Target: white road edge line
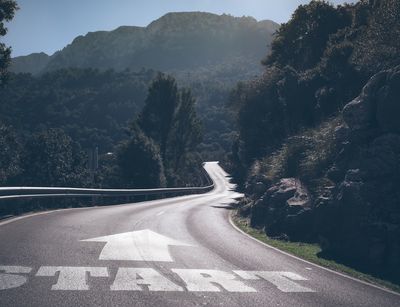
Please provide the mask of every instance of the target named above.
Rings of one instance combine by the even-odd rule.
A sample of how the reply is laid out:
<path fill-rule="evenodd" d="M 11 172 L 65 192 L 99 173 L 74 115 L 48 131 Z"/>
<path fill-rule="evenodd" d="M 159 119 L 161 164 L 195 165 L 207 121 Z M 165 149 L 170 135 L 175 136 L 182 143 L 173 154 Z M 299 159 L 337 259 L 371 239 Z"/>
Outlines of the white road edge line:
<path fill-rule="evenodd" d="M 232 219 L 232 213 L 228 213 L 229 218 L 229 222 L 234 229 L 235 229 L 242 234 L 253 240 L 266 247 L 274 250 L 280 253 L 308 264 L 321 269 L 349 279 L 360 283 L 386 292 L 400 297 L 400 293 L 396 292 L 380 286 L 364 281 L 336 271 L 330 269 L 311 262 L 286 252 L 272 246 L 253 237 L 242 230 L 237 226 L 235 224 Z"/>
<path fill-rule="evenodd" d="M 57 212 L 74 210 L 78 210 L 94 208 L 98 208 L 97 206 L 93 206 L 94 207 L 69 208 L 58 209 L 52 210 L 44 211 L 32 213 L 28 213 L 20 216 L 12 217 L 8 218 L 1 222 L 0 221 L 0 226 L 6 225 L 17 221 L 36 216 L 44 215 Z"/>

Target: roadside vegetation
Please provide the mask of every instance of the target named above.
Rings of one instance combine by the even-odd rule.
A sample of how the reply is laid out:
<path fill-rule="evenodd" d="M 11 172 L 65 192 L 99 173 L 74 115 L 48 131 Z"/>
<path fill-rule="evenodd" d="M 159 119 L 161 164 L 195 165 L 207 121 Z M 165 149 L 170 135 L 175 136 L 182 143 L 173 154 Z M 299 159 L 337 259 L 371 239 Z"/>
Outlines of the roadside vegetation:
<path fill-rule="evenodd" d="M 261 77 L 239 84 L 231 96 L 230 107 L 237 112 L 237 137 L 233 146 L 231 172 L 245 194 L 239 213 L 256 229 L 262 229 L 268 237 L 282 241 L 282 247 L 297 246 L 286 242 L 304 242 L 321 246 L 321 255 L 376 278 L 387 280 L 396 285 L 400 285 L 400 195 L 398 191 L 400 163 L 399 89 L 400 61 L 400 2 L 395 0 L 360 1 L 353 4 L 335 6 L 326 1 L 314 1 L 298 7 L 290 21 L 282 25 L 275 35 L 270 52 L 263 61 L 265 72 Z"/>

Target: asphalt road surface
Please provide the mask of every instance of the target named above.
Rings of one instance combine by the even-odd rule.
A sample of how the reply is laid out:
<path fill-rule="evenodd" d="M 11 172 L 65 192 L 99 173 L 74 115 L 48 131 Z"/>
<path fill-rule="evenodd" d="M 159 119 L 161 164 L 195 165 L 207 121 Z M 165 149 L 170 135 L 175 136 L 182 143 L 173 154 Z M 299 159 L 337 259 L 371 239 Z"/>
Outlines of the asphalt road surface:
<path fill-rule="evenodd" d="M 63 210 L 0 222 L 0 306 L 213 306 L 400 306 L 400 296 L 326 270 L 282 253 L 252 239 L 235 229 L 229 221 L 230 204 L 238 195 L 233 191 L 226 174 L 216 162 L 205 163 L 205 168 L 215 182 L 215 189 L 207 194 L 187 196 L 125 205 Z"/>

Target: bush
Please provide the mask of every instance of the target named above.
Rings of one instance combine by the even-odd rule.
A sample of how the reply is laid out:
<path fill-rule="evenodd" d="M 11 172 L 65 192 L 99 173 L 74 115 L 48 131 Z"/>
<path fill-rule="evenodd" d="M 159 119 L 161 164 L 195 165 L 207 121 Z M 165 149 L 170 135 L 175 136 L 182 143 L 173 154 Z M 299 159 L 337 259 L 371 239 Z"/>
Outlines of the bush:
<path fill-rule="evenodd" d="M 149 188 L 164 187 L 166 183 L 165 178 L 164 170 L 160 154 L 159 149 L 150 138 L 149 138 L 138 128 L 133 130 L 131 139 L 120 144 L 117 153 L 118 173 L 121 179 L 121 183 L 125 186 L 139 188 Z"/>

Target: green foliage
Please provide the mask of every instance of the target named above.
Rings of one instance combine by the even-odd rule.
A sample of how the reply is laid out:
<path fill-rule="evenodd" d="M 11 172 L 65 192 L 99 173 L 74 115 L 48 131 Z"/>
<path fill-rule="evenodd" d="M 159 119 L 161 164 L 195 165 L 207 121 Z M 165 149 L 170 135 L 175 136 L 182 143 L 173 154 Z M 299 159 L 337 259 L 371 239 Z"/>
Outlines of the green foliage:
<path fill-rule="evenodd" d="M 50 128 L 61 128 L 73 139 L 81 144 L 83 148 L 91 148 L 98 145 L 101 152 L 112 151 L 114 145 L 125 138 L 126 134 L 124 130 L 128 123 L 143 105 L 148 85 L 154 75 L 153 71 L 143 71 L 135 73 L 126 71 L 118 73 L 112 71 L 100 72 L 96 70 L 68 69 L 45 74 L 39 77 L 33 77 L 27 74 L 12 75 L 7 85 L 0 90 L 0 118 L 4 123 L 17 127 L 20 132 L 27 135 Z"/>
<path fill-rule="evenodd" d="M 35 134 L 26 141 L 21 159 L 21 167 L 23 170 L 17 179 L 20 184 L 31 186 L 37 185 L 40 186 L 79 186 L 85 184 L 85 180 L 87 173 L 85 170 L 86 166 L 86 162 L 78 145 L 67 135 L 61 129 L 49 129 L 47 131 Z"/>
<path fill-rule="evenodd" d="M 173 167 L 176 172 L 180 168 L 182 161 L 188 153 L 196 149 L 197 145 L 201 142 L 202 138 L 201 127 L 201 123 L 197 116 L 195 108 L 195 100 L 192 95 L 190 90 L 184 88 L 180 93 L 180 98 L 179 105 L 176 111 L 174 122 L 169 140 L 169 151 L 168 155 L 173 159 Z"/>
<path fill-rule="evenodd" d="M 13 0 L 0 0 L 0 37 L 7 35 L 7 29 L 4 25 L 4 22 L 7 22 L 13 19 L 15 12 L 18 8 L 17 3 Z M 4 84 L 7 76 L 7 69 L 10 63 L 11 48 L 6 46 L 4 43 L 0 43 L 0 86 Z"/>
<path fill-rule="evenodd" d="M 336 8 L 326 1 L 318 1 L 314 0 L 306 5 L 300 5 L 296 10 L 289 22 L 281 25 L 275 36 L 272 46 L 272 50 L 270 55 L 264 62 L 265 65 L 278 65 L 282 67 L 289 65 L 298 70 L 305 70 L 313 67 L 319 62 L 328 42 L 330 35 L 351 24 L 351 14 L 344 8 Z"/>
<path fill-rule="evenodd" d="M 238 97 L 239 101 L 232 104 L 240 104 L 240 110 L 238 116 L 238 122 L 240 137 L 245 149 L 244 154 L 244 163 L 251 163 L 252 159 L 261 157 L 276 146 L 282 138 L 286 135 L 286 131 L 282 129 L 283 113 L 283 107 L 279 100 L 278 93 L 275 85 L 281 76 L 280 70 L 270 70 L 268 74 L 264 74 L 263 77 L 248 84 L 248 88 L 240 93 Z"/>
<path fill-rule="evenodd" d="M 335 129 L 341 122 L 341 118 L 334 118 L 327 121 L 315 128 L 303 131 L 299 134 L 286 139 L 283 143 L 281 147 L 270 155 L 256 162 L 252 167 L 251 176 L 258 176 L 263 173 L 267 182 L 275 182 L 282 178 L 295 177 L 300 179 L 304 182 L 312 185 L 312 181 L 324 175 L 338 153 L 338 145 L 335 136 Z"/>
<path fill-rule="evenodd" d="M 9 179 L 15 176 L 21 172 L 20 163 L 20 157 L 21 145 L 17 139 L 15 133 L 11 127 L 8 127 L 0 123 L 0 149 L 1 147 L 0 156 L 0 185 L 7 183 Z"/>
<path fill-rule="evenodd" d="M 352 56 L 352 60 L 358 69 L 363 71 L 367 74 L 372 74 L 384 69 L 388 69 L 400 64 L 399 49 L 400 51 L 400 2 L 396 0 L 376 0 L 372 1 L 361 1 L 355 7 L 358 19 L 362 19 L 362 22 L 359 21 L 358 27 L 354 27 L 353 36 L 355 36 L 354 41 L 354 52 Z"/>
<path fill-rule="evenodd" d="M 117 150 L 118 175 L 121 177 L 123 186 L 142 188 L 149 188 L 164 187 L 166 183 L 165 180 L 164 170 L 161 157 L 159 152 L 159 148 L 155 144 L 152 139 L 148 137 L 137 127 L 134 127 L 131 138 L 127 141 L 121 142 Z"/>
<path fill-rule="evenodd" d="M 193 158 L 193 153 L 201 141 L 201 124 L 196 112 L 195 101 L 190 90 L 186 89 L 178 90 L 176 82 L 173 77 L 159 74 L 155 79 L 150 86 L 147 98 L 143 109 L 134 125 L 133 130 L 137 130 L 136 125 L 159 147 L 160 153 L 165 169 L 168 182 L 171 185 L 175 185 L 184 178 L 188 166 L 194 169 L 200 167 L 199 158 Z M 189 182 L 193 182 L 193 178 L 187 177 Z"/>
<path fill-rule="evenodd" d="M 138 119 L 138 124 L 141 129 L 160 146 L 161 157 L 165 160 L 167 147 L 167 142 L 171 132 L 174 122 L 175 113 L 179 103 L 179 96 L 177 86 L 175 79 L 170 76 L 166 76 L 162 74 L 159 74 L 150 86 L 147 98 L 146 97 L 145 105 Z"/>
<path fill-rule="evenodd" d="M 278 163 L 297 166 L 302 157 L 296 158 L 298 152 L 305 150 L 303 142 L 285 141 L 286 138 L 302 134 L 304 130 L 313 129 L 328 119 L 336 116 L 343 106 L 356 97 L 367 80 L 380 70 L 400 63 L 400 3 L 394 0 L 377 0 L 375 1 L 361 1 L 352 5 L 334 6 L 325 1 L 312 1 L 308 4 L 299 6 L 288 23 L 284 24 L 278 31 L 272 44 L 272 50 L 264 62 L 266 69 L 263 76 L 246 83 L 239 83 L 236 90 L 232 93 L 230 107 L 238 113 L 238 137 L 233 154 L 234 164 L 241 183 L 245 181 L 246 171 L 254 161 L 272 153 L 287 143 L 285 151 L 292 152 L 293 156 L 286 156 L 291 161 Z M 296 172 L 295 168 L 289 167 L 294 170 L 286 173 Z M 309 146 L 318 146 L 312 142 Z M 284 158 L 283 152 L 279 157 Z"/>

